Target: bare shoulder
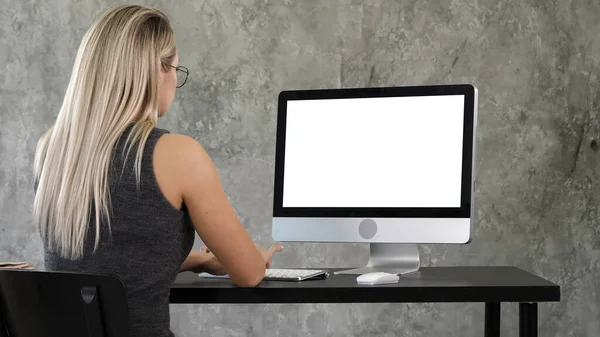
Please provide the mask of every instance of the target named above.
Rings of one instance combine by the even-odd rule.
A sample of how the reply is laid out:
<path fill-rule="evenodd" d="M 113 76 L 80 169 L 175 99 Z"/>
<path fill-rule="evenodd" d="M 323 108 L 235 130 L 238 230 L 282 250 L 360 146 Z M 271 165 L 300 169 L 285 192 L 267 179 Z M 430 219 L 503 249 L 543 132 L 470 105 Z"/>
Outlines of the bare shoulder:
<path fill-rule="evenodd" d="M 168 150 L 169 148 L 170 152 L 175 151 L 191 151 L 200 149 L 203 147 L 195 139 L 189 136 L 180 134 L 175 134 L 167 133 L 160 137 L 157 143 L 157 147 L 161 147 Z"/>
<path fill-rule="evenodd" d="M 183 169 L 185 169 L 187 165 L 193 165 L 205 161 L 210 161 L 208 155 L 200 143 L 193 138 L 182 134 L 164 134 L 157 142 L 155 150 L 155 155 L 158 160 L 163 160 L 168 161 L 179 166 Z"/>
<path fill-rule="evenodd" d="M 208 181 L 215 179 L 215 167 L 207 153 L 198 141 L 191 137 L 179 134 L 165 134 L 159 138 L 154 150 L 153 159 L 153 165 L 158 185 L 165 196 L 173 206 L 179 209 L 184 201 L 185 196 L 187 191 L 192 188 Z"/>

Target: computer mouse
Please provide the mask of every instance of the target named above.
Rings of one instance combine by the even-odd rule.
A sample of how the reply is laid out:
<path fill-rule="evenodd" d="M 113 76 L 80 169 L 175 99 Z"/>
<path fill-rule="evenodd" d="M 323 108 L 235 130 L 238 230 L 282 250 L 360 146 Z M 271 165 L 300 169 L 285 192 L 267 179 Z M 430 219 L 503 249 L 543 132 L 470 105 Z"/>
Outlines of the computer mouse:
<path fill-rule="evenodd" d="M 396 283 L 400 280 L 398 275 L 384 272 L 372 272 L 374 273 L 369 273 L 361 275 L 357 277 L 357 284 L 383 284 Z"/>

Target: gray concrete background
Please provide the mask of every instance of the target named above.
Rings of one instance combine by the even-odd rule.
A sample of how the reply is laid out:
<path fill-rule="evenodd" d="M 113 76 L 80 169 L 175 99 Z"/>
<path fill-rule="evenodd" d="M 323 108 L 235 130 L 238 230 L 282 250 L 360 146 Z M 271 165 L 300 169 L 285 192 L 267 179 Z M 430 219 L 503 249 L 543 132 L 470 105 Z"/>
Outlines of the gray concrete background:
<path fill-rule="evenodd" d="M 191 79 L 177 92 L 175 102 L 159 126 L 195 137 L 205 146 L 218 167 L 228 196 L 254 239 L 269 246 L 277 92 L 288 89 L 430 84 L 468 82 L 480 88 L 476 210 L 476 224 L 473 243 L 465 246 L 422 246 L 422 258 L 425 265 L 514 265 L 546 277 L 562 286 L 562 303 L 541 305 L 539 316 L 540 336 L 600 336 L 600 235 L 598 226 L 600 194 L 600 120 L 599 116 L 600 4 L 597 0 L 447 1 L 330 1 L 207 0 L 201 1 L 146 1 L 164 10 L 172 18 L 182 63 L 191 70 Z M 35 142 L 57 115 L 80 39 L 93 20 L 116 1 L 18 1 L 0 0 L 0 260 L 27 260 L 42 266 L 42 247 L 31 217 L 32 191 L 31 168 Z M 479 336 L 483 335 L 483 306 L 466 304 L 362 305 L 172 305 L 172 327 L 179 336 Z M 366 262 L 366 246 L 350 244 L 285 244 L 286 250 L 274 259 L 274 267 L 319 267 L 350 266 Z M 515 304 L 503 305 L 502 336 L 517 336 L 518 316 Z"/>

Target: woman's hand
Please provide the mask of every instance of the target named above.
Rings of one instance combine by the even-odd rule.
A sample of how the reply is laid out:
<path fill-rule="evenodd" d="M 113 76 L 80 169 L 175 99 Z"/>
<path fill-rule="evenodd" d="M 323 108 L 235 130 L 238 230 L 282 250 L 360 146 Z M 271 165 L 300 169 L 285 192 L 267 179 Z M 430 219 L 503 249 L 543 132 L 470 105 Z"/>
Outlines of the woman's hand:
<path fill-rule="evenodd" d="M 255 244 L 258 250 L 261 254 L 263 257 L 265 261 L 266 267 L 268 270 L 271 266 L 271 260 L 274 254 L 283 250 L 282 246 L 278 244 L 274 244 L 267 250 L 266 250 L 257 244 Z"/>
<path fill-rule="evenodd" d="M 214 255 L 210 251 L 207 247 L 202 247 L 201 252 L 208 254 L 206 258 L 205 267 L 205 272 L 216 275 L 222 275 L 226 274 L 226 273 L 222 265 Z M 263 257 L 265 261 L 265 265 L 268 270 L 271 266 L 271 260 L 274 254 L 283 250 L 282 246 L 277 244 L 273 244 L 267 251 L 259 245 L 255 244 L 256 247 Z"/>
<path fill-rule="evenodd" d="M 187 271 L 191 271 L 195 273 L 201 273 L 203 272 L 215 275 L 224 275 L 227 273 L 224 267 L 217 258 L 207 247 L 203 246 L 199 251 L 192 251 L 182 265 L 179 272 Z M 271 260 L 274 254 L 283 250 L 282 246 L 278 244 L 274 244 L 267 250 L 266 250 L 257 244 L 254 244 L 263 257 L 267 269 L 271 268 Z"/>
<path fill-rule="evenodd" d="M 190 271 L 196 273 L 200 273 L 204 272 L 209 273 L 215 275 L 225 275 L 226 271 L 221 263 L 207 247 L 203 246 L 199 251 L 192 251 L 186 259 L 180 268 L 180 272 L 186 271 Z"/>
<path fill-rule="evenodd" d="M 204 272 L 215 275 L 225 275 L 226 271 L 221 263 L 207 247 L 203 246 L 200 250 L 201 258 L 202 262 L 200 269 Z"/>

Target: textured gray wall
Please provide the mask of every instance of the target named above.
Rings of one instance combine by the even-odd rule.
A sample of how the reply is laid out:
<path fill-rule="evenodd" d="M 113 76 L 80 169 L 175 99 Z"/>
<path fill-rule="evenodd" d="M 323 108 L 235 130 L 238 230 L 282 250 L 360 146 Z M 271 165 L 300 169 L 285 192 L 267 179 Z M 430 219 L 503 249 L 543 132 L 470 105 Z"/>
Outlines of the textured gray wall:
<path fill-rule="evenodd" d="M 192 71 L 189 83 L 177 92 L 175 103 L 160 125 L 173 131 L 191 135 L 204 144 L 219 168 L 227 193 L 252 236 L 264 245 L 270 244 L 270 229 L 277 93 L 283 89 L 432 84 L 471 82 L 480 88 L 480 109 L 478 137 L 476 229 L 473 243 L 466 246 L 424 246 L 421 253 L 425 265 L 515 265 L 546 277 L 562 285 L 562 303 L 540 305 L 540 336 L 600 336 L 600 235 L 598 226 L 600 195 L 600 121 L 599 116 L 600 4 L 597 0 L 361 1 L 273 1 L 245 0 L 165 1 L 147 2 L 163 9 L 172 18 L 182 62 Z M 94 18 L 117 1 L 1 1 L 0 21 L 0 260 L 28 260 L 41 267 L 43 250 L 31 217 L 32 190 L 31 165 L 36 139 L 54 120 L 67 84 L 78 43 Z M 172 305 L 172 328 L 181 336 L 476 336 L 483 335 L 483 306 L 464 304 L 400 305 L 360 305 Z M 296 267 L 349 266 L 367 262 L 365 245 L 286 244 L 286 251 L 275 258 L 275 266 Z M 518 317 L 515 304 L 503 305 L 502 327 L 504 336 L 516 336 Z"/>

